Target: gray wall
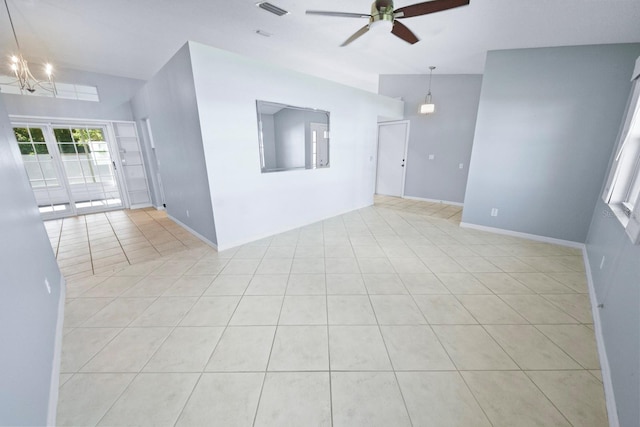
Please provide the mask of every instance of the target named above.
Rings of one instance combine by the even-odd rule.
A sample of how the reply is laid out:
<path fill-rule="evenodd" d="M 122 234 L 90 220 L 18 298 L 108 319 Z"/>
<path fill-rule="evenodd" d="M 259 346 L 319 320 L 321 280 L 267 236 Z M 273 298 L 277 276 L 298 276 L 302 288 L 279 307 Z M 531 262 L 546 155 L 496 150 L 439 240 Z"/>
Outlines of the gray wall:
<path fill-rule="evenodd" d="M 629 76 L 636 58 L 640 53 L 640 44 L 606 45 L 493 51 L 488 53 L 481 94 L 463 215 L 463 222 L 577 242 L 585 241 L 595 206 L 605 174 L 609 157 L 617 135 L 630 88 Z M 499 208 L 498 217 L 490 217 L 491 208 Z"/>
<path fill-rule="evenodd" d="M 143 85 L 145 81 L 96 73 L 66 69 L 56 70 L 55 78 L 57 82 L 97 86 L 100 102 L 96 102 L 61 99 L 22 95 L 4 94 L 7 111 L 12 115 L 23 115 L 49 117 L 72 118 L 103 120 L 134 120 L 129 101 Z"/>
<path fill-rule="evenodd" d="M 274 117 L 276 167 L 281 169 L 298 168 L 304 168 L 306 163 L 305 113 L 303 111 L 287 109 L 282 109 L 272 116 Z"/>
<path fill-rule="evenodd" d="M 405 102 L 404 117 L 410 121 L 410 127 L 405 188 L 405 196 L 439 200 L 462 203 L 464 199 L 470 160 L 482 79 L 482 75 L 434 75 L 432 81 L 433 102 L 436 106 L 436 112 L 431 115 L 422 115 L 418 113 L 419 105 L 423 103 L 428 89 L 429 75 L 381 75 L 379 82 L 379 93 L 391 97 L 401 97 Z M 435 156 L 434 160 L 427 159 L 431 153 Z M 461 162 L 464 169 L 458 168 Z"/>
<path fill-rule="evenodd" d="M 4 104 L 4 96 L 0 96 L 0 198 L 2 205 L 0 212 L 0 347 L 0 425 L 46 425 L 52 378 L 52 371 L 57 370 L 53 365 L 59 302 L 61 295 L 61 276 L 22 163 Z M 48 280 L 51 292 L 47 290 L 44 280 Z"/>
<path fill-rule="evenodd" d="M 597 301 L 605 305 L 600 311 L 601 325 L 611 373 L 620 426 L 640 426 L 640 420 L 640 346 L 640 246 L 631 244 L 621 225 L 602 201 L 598 200 L 587 240 L 587 250 Z M 604 255 L 605 261 L 601 270 L 600 264 Z"/>
<path fill-rule="evenodd" d="M 266 168 L 272 168 L 277 167 L 276 159 L 275 130 L 274 116 L 269 114 L 261 114 L 262 125 L 263 139 L 264 160 Z"/>
<path fill-rule="evenodd" d="M 184 45 L 174 56 L 143 88 L 132 100 L 135 121 L 149 117 L 154 138 L 165 197 L 167 213 L 192 229 L 213 243 L 217 241 L 209 184 L 203 150 L 203 144 L 188 46 Z"/>

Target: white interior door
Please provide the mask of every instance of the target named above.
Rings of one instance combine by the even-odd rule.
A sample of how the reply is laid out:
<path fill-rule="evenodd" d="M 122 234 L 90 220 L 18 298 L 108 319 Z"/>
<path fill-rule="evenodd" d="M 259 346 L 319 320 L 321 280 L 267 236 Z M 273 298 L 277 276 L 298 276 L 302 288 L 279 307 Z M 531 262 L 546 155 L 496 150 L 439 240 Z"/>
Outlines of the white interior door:
<path fill-rule="evenodd" d="M 394 122 L 379 123 L 378 127 L 378 152 L 377 169 L 376 192 L 378 194 L 402 197 L 404 193 L 405 168 L 406 162 L 407 145 L 409 133 L 409 121 L 398 121 Z"/>
<path fill-rule="evenodd" d="M 312 140 L 312 164 L 314 168 L 318 168 L 327 167 L 329 164 L 329 148 L 328 127 L 326 123 L 318 123 L 312 122 L 310 125 Z"/>

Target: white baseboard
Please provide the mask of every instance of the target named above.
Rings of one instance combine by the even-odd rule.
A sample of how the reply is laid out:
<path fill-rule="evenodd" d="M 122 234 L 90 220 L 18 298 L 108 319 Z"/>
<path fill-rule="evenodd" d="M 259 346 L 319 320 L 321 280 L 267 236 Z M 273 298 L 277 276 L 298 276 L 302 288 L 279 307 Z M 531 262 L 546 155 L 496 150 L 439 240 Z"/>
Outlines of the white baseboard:
<path fill-rule="evenodd" d="M 57 407 L 59 392 L 59 381 L 61 366 L 61 355 L 63 331 L 64 312 L 66 297 L 66 281 L 61 273 L 60 278 L 60 294 L 58 304 L 58 314 L 56 322 L 56 327 L 52 365 L 47 420 L 47 426 L 56 426 Z"/>
<path fill-rule="evenodd" d="M 586 245 L 583 249 L 583 255 L 590 299 L 594 323 L 595 335 L 600 363 L 606 404 L 609 423 L 609 427 L 620 427 L 617 411 L 610 368 L 604 341 L 600 316 L 600 310 L 598 306 L 593 279 L 591 272 L 590 264 L 587 251 L 586 252 Z"/>
<path fill-rule="evenodd" d="M 192 234 L 207 244 L 213 247 L 214 249 L 219 250 L 218 245 L 214 243 L 197 232 L 191 228 L 167 213 L 167 217 L 179 225 L 184 228 Z"/>
<path fill-rule="evenodd" d="M 146 208 L 151 207 L 155 207 L 150 203 L 146 203 L 142 204 L 137 204 L 131 205 L 130 204 L 129 209 L 133 210 Z"/>
<path fill-rule="evenodd" d="M 535 241 L 569 247 L 579 249 L 584 249 L 585 245 L 584 243 L 554 238 L 526 233 L 479 225 L 464 222 L 460 222 L 460 227 L 472 229 L 494 233 L 508 236 L 521 238 Z"/>
<path fill-rule="evenodd" d="M 463 207 L 464 205 L 463 203 L 444 200 L 433 199 L 417 197 L 404 195 L 402 198 L 406 199 L 422 201 L 436 203 L 444 204 Z"/>

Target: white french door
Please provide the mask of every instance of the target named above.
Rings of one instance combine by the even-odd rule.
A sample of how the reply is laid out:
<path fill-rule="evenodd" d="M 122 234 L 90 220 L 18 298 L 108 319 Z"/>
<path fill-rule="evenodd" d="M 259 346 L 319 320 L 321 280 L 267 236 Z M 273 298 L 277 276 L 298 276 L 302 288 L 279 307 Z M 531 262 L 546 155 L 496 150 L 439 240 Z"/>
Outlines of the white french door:
<path fill-rule="evenodd" d="M 12 124 L 14 132 L 31 185 L 43 219 L 48 219 L 121 208 L 123 204 L 122 194 L 111 153 L 115 152 L 113 143 L 109 137 L 110 133 L 107 125 L 88 124 L 57 124 L 21 123 L 17 122 Z"/>
<path fill-rule="evenodd" d="M 378 151 L 376 185 L 376 192 L 377 194 L 401 197 L 404 195 L 404 188 L 406 165 L 407 146 L 409 133 L 409 121 L 397 121 L 393 122 L 378 123 Z"/>

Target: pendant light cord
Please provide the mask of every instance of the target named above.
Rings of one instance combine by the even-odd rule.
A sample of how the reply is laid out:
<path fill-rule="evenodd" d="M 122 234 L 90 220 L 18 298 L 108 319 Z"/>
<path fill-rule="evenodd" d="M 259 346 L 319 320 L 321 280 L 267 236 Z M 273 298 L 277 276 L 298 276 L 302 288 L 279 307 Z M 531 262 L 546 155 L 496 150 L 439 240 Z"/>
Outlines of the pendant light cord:
<path fill-rule="evenodd" d="M 8 5 L 7 0 L 4 0 L 5 5 L 9 19 L 10 23 L 13 33 L 16 44 L 19 52 L 21 51 L 19 44 L 14 25 L 12 19 L 9 9 Z"/>

